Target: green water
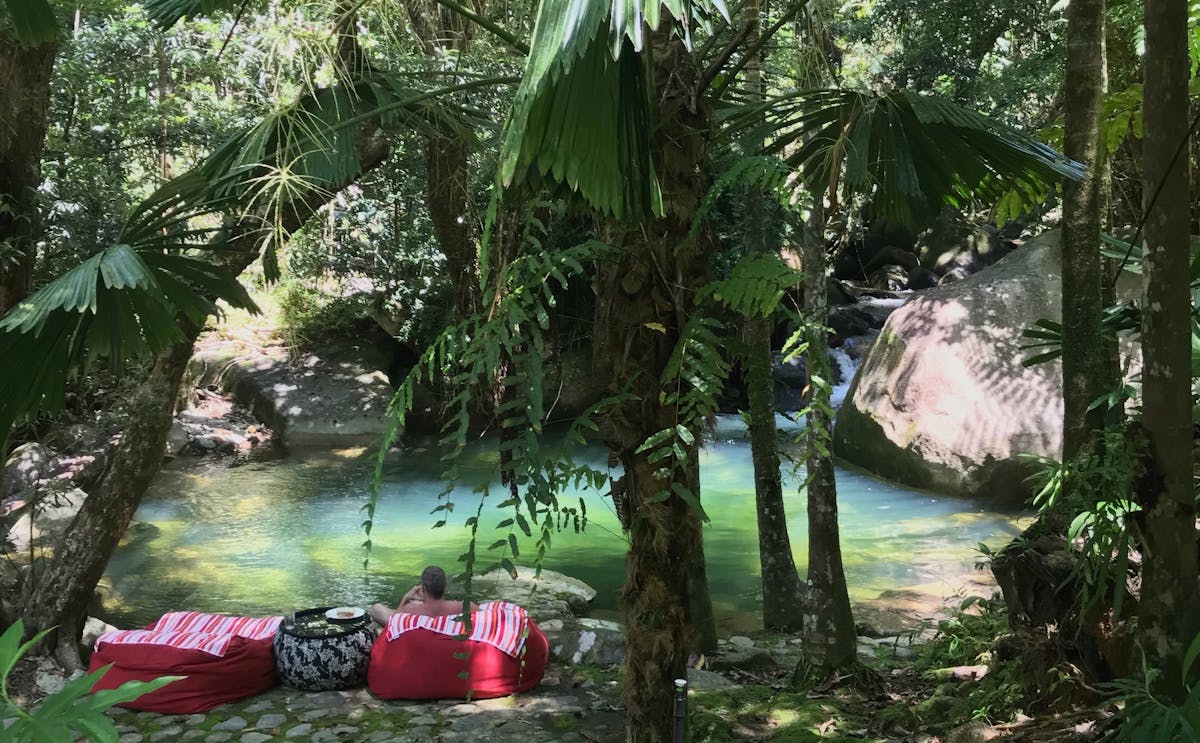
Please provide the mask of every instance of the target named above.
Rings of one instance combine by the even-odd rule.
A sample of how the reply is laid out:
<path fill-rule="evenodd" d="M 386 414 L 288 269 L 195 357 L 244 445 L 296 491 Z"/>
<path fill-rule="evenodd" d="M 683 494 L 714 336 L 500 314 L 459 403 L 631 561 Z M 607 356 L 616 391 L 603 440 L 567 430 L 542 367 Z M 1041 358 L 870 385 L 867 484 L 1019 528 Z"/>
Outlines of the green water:
<path fill-rule="evenodd" d="M 107 579 L 112 592 L 104 613 L 109 620 L 122 625 L 143 624 L 166 610 L 183 608 L 254 614 L 333 604 L 365 605 L 378 600 L 395 601 L 426 564 L 439 563 L 453 570 L 470 537 L 462 522 L 479 507 L 479 496 L 468 486 L 454 492 L 455 509 L 446 528 L 432 529 L 442 466 L 432 452 L 418 449 L 395 453 L 388 462 L 377 515 L 370 569 L 364 572 L 360 507 L 366 502 L 373 464 L 371 452 L 302 451 L 278 460 L 231 467 L 214 464 L 173 466 L 158 478 L 134 518 L 152 526 L 135 529 L 110 563 Z M 1017 533 L 1016 514 L 981 511 L 969 502 L 903 489 L 859 473 L 838 469 L 842 548 L 853 600 L 871 599 L 885 590 L 920 584 L 939 583 L 950 596 L 971 571 L 979 541 L 997 548 Z M 736 419 L 723 418 L 701 458 L 703 499 L 713 523 L 705 528 L 708 569 L 717 621 L 725 631 L 753 629 L 760 599 L 753 480 L 749 446 Z M 556 534 L 544 566 L 587 581 L 600 592 L 594 604 L 601 614 L 614 609 L 623 574 L 624 542 L 610 501 L 591 491 L 564 493 L 564 502 L 585 498 L 589 520 L 584 532 Z M 796 561 L 803 571 L 807 547 L 804 507 L 786 463 L 788 519 Z M 471 448 L 460 462 L 465 475 L 490 472 L 497 462 L 494 447 L 486 443 Z M 593 446 L 575 457 L 604 469 L 606 452 Z M 481 523 L 489 530 L 506 515 L 485 503 Z M 521 539 L 523 562 L 534 552 L 531 540 Z M 496 538 L 490 533 L 480 535 L 481 551 Z"/>

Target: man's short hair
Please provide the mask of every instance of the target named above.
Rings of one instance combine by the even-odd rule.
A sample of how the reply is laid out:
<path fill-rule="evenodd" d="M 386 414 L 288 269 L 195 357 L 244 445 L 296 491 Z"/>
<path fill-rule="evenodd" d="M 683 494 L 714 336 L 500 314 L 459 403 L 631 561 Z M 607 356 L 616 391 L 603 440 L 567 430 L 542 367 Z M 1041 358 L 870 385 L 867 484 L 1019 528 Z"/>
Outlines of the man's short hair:
<path fill-rule="evenodd" d="M 425 593 L 433 599 L 441 599 L 444 595 L 446 587 L 447 578 L 443 569 L 437 566 L 427 566 L 422 573 L 420 581 Z"/>

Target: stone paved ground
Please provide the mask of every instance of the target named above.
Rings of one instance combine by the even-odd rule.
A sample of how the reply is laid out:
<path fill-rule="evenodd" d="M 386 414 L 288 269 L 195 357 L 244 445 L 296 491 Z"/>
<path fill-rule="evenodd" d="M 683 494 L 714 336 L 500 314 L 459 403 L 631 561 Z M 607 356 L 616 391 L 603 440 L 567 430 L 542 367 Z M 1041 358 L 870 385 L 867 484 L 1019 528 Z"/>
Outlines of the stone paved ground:
<path fill-rule="evenodd" d="M 365 689 L 311 693 L 280 686 L 264 694 L 202 714 L 190 715 L 167 715 L 118 709 L 110 711 L 121 735 L 121 743 L 172 743 L 179 741 L 202 743 L 263 743 L 275 741 L 371 743 L 378 742 L 412 743 L 433 741 L 443 743 L 482 739 L 492 743 L 549 743 L 608 743 L 622 740 L 623 715 L 618 704 L 619 692 L 610 672 L 551 668 L 542 683 L 532 693 L 492 700 L 425 702 L 390 702 L 377 699 Z"/>

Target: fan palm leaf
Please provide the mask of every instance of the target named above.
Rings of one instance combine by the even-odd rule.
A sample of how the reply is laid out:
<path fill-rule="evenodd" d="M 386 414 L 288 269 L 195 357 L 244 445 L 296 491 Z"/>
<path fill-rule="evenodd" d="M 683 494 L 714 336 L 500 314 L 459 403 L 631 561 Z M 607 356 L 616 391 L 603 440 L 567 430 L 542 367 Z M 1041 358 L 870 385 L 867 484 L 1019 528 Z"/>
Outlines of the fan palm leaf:
<path fill-rule="evenodd" d="M 58 22 L 50 0 L 4 0 L 3 7 L 7 9 L 7 16 L 12 28 L 12 34 L 16 41 L 23 45 L 31 46 L 56 40 L 59 31 Z"/>
<path fill-rule="evenodd" d="M 765 152 L 779 155 L 797 171 L 810 189 L 836 199 L 840 192 L 866 197 L 877 214 L 900 224 L 914 225 L 928 218 L 944 206 L 963 208 L 972 200 L 996 201 L 1013 191 L 1029 206 L 1040 202 L 1063 178 L 1080 179 L 1082 167 L 1036 139 L 983 115 L 931 95 L 902 91 L 882 95 L 846 90 L 811 90 L 780 96 L 752 106 L 732 107 L 722 114 L 728 132 L 750 131 L 766 140 Z"/>
<path fill-rule="evenodd" d="M 651 137 L 654 127 L 652 84 L 643 55 L 648 31 L 658 29 L 664 14 L 678 24 L 689 46 L 692 26 L 716 16 L 729 17 L 721 0 L 542 0 L 522 81 L 511 110 L 501 150 L 498 179 L 503 188 L 519 183 L 535 188 L 546 185 L 578 193 L 594 210 L 625 220 L 663 214 L 662 198 L 651 155 Z"/>
<path fill-rule="evenodd" d="M 257 309 L 237 278 L 188 251 L 229 249 L 229 224 L 254 235 L 250 248 L 275 245 L 288 220 L 278 219 L 296 200 L 330 193 L 336 185 L 348 182 L 360 169 L 355 138 L 362 121 L 373 120 L 423 131 L 460 126 L 435 100 L 440 92 L 410 88 L 401 79 L 378 74 L 354 84 L 316 91 L 231 137 L 194 169 L 170 181 L 133 209 L 123 226 L 116 244 L 101 250 L 18 304 L 0 319 L 0 436 L 2 442 L 15 421 L 33 412 L 59 410 L 65 402 L 66 379 L 101 357 L 118 367 L 133 357 L 157 352 L 183 337 L 180 320 L 201 324 L 221 300 L 234 307 Z"/>

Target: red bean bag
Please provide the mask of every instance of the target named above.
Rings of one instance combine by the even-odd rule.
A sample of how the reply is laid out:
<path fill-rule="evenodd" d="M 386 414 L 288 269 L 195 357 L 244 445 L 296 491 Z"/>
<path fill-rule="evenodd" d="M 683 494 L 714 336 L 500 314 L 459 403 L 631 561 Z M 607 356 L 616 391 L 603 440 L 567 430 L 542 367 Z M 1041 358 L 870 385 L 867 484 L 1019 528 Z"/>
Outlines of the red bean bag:
<path fill-rule="evenodd" d="M 144 630 L 119 630 L 103 634 L 98 638 L 89 666 L 89 672 L 113 664 L 93 688 L 93 692 L 117 687 L 130 680 L 148 681 L 166 675 L 187 676 L 122 705 L 132 709 L 172 714 L 197 713 L 265 691 L 277 683 L 272 641 L 282 617 L 249 618 L 175 611 L 165 615 Z"/>
<path fill-rule="evenodd" d="M 472 615 L 472 631 L 464 640 L 463 624 L 454 617 L 427 617 L 397 612 L 374 643 L 368 670 L 368 688 L 380 699 L 483 699 L 505 696 L 534 688 L 544 675 L 549 653 L 547 638 L 521 607 L 502 602 L 481 605 Z"/>

